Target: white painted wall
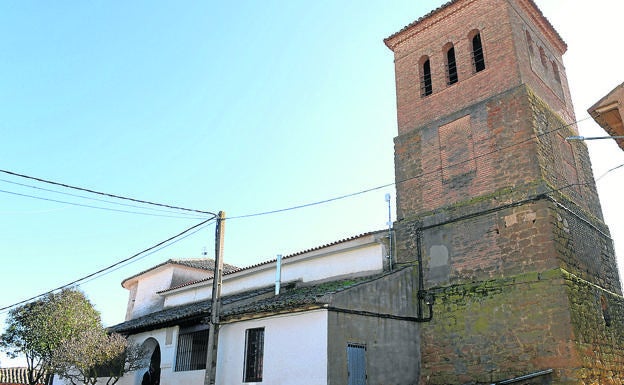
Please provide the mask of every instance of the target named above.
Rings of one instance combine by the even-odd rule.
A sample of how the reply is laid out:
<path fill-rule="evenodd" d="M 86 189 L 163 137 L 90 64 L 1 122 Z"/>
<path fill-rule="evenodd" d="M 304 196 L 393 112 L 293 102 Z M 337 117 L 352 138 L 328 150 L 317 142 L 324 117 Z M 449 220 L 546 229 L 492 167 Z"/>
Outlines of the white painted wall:
<path fill-rule="evenodd" d="M 173 269 L 164 269 L 161 267 L 143 274 L 138 281 L 134 301 L 134 303 L 129 303 L 128 308 L 132 310 L 129 313 L 131 319 L 139 317 L 161 309 L 165 299 L 157 292 L 163 290 L 170 288 L 171 281 L 173 273 Z M 130 297 L 129 301 L 133 300 Z"/>
<path fill-rule="evenodd" d="M 212 273 L 205 270 L 172 264 L 165 264 L 142 274 L 123 284 L 130 292 L 126 316 L 126 320 L 133 319 L 162 309 L 166 298 L 157 292 L 169 289 L 173 286 L 179 285 L 187 282 L 191 282 L 209 277 Z"/>
<path fill-rule="evenodd" d="M 283 259 L 282 266 L 282 283 L 297 281 L 308 282 L 320 281 L 343 276 L 360 276 L 375 273 L 382 271 L 386 253 L 383 245 L 376 240 L 375 234 L 353 240 L 340 243 L 329 247 L 311 251 Z M 276 262 L 272 262 L 223 276 L 222 296 L 273 285 L 275 281 Z M 166 308 L 194 302 L 211 298 L 212 279 L 182 288 L 163 293 L 165 297 L 163 306 Z"/>
<path fill-rule="evenodd" d="M 328 313 L 325 309 L 307 312 L 276 316 L 255 320 L 244 321 L 223 325 L 220 330 L 216 383 L 222 385 L 247 385 L 255 383 L 243 383 L 243 372 L 245 349 L 245 334 L 247 329 L 265 327 L 264 344 L 263 371 L 263 381 L 256 384 L 263 385 L 281 385 L 292 384 L 327 385 L 327 337 Z"/>
<path fill-rule="evenodd" d="M 285 385 L 290 384 L 327 385 L 328 341 L 328 312 L 324 310 L 310 311 L 225 324 L 220 328 L 217 362 L 217 374 L 216 383 L 220 385 L 251 385 L 255 383 L 243 383 L 243 371 L 245 352 L 245 337 L 247 329 L 265 327 L 263 365 L 263 381 L 257 385 Z M 157 341 L 161 350 L 161 385 L 204 385 L 205 370 L 174 372 L 179 327 L 173 327 L 138 334 L 131 337 L 132 341 L 141 344 L 151 338 Z M 147 360 L 146 368 L 129 373 L 119 380 L 118 385 L 140 385 L 143 375 L 147 369 Z M 53 385 L 66 385 L 56 377 Z M 97 385 L 105 384 L 106 379 L 102 379 Z M 169 329 L 170 339 L 166 338 Z"/>
<path fill-rule="evenodd" d="M 176 385 L 178 384 L 202 385 L 205 371 L 203 370 L 175 372 L 175 364 L 177 344 L 179 328 L 177 327 L 160 329 L 131 336 L 131 340 L 135 343 L 142 344 L 150 338 L 155 339 L 159 344 L 161 351 L 161 370 L 160 385 Z M 118 385 L 140 385 L 143 375 L 147 369 L 149 359 L 146 363 L 146 367 L 135 372 L 129 373 L 119 380 Z M 169 339 L 166 335 L 169 334 Z"/>

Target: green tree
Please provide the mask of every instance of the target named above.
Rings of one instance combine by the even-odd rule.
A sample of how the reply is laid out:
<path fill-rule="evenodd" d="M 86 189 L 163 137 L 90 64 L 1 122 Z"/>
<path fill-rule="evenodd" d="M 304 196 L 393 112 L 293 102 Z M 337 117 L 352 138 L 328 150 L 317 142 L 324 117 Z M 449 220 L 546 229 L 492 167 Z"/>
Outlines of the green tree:
<path fill-rule="evenodd" d="M 107 385 L 114 385 L 125 372 L 139 369 L 145 365 L 144 359 L 146 355 L 138 345 L 129 344 L 123 336 L 113 333 L 108 335 L 104 329 L 92 328 L 81 333 L 75 338 L 66 341 L 59 346 L 54 358 L 54 366 L 58 375 L 74 385 L 82 384 L 94 385 L 98 382 L 98 378 L 107 378 Z"/>
<path fill-rule="evenodd" d="M 102 328 L 99 314 L 82 292 L 76 289 L 64 289 L 58 292 L 47 294 L 42 298 L 11 310 L 7 318 L 5 331 L 0 337 L 0 347 L 11 357 L 25 356 L 27 362 L 28 370 L 28 381 L 30 385 L 47 382 L 50 375 L 56 371 L 54 354 L 62 344 L 74 339 L 86 331 L 95 328 Z"/>

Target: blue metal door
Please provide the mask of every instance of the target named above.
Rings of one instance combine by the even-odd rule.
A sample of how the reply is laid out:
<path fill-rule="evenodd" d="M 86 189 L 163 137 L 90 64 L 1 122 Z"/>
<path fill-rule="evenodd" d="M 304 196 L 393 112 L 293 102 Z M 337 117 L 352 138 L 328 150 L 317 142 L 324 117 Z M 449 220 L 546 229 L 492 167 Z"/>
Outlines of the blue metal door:
<path fill-rule="evenodd" d="M 347 344 L 347 358 L 348 380 L 348 385 L 366 385 L 366 349 L 365 345 L 355 344 Z"/>

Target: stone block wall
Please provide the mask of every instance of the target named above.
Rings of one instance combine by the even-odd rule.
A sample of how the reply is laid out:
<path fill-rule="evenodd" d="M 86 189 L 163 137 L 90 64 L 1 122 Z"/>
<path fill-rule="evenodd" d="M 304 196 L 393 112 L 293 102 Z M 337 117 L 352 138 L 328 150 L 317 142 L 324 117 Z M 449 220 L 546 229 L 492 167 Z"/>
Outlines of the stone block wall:
<path fill-rule="evenodd" d="M 575 370 L 581 363 L 571 332 L 571 316 L 562 275 L 560 269 L 552 269 L 478 282 L 435 288 L 436 301 L 433 321 L 422 326 L 422 343 L 421 352 L 423 359 L 420 384 L 487 384 L 524 375 L 546 369 L 553 369 L 553 376 L 557 384 L 577 384 Z"/>

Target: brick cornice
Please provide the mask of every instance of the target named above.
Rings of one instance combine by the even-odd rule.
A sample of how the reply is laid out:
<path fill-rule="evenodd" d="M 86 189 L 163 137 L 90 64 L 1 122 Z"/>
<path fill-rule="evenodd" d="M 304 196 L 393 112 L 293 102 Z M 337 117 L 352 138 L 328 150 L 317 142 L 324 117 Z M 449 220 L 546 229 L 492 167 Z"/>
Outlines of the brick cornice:
<path fill-rule="evenodd" d="M 543 14 L 533 0 L 516 0 L 525 13 L 530 17 L 535 24 L 554 47 L 559 51 L 559 55 L 563 55 L 567 50 L 567 45 L 549 21 Z"/>

